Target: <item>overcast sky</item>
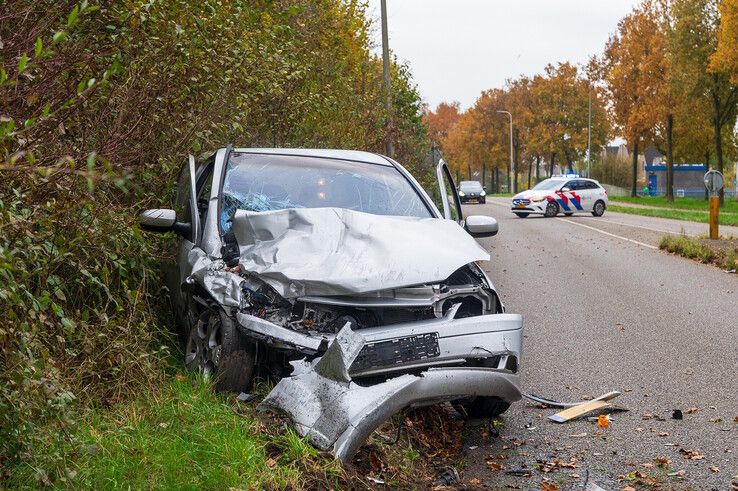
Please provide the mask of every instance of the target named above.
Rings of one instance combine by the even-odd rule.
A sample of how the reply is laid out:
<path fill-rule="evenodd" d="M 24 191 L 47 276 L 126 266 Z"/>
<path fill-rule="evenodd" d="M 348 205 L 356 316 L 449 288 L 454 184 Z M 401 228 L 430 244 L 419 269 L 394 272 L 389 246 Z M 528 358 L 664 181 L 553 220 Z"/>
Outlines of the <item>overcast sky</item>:
<path fill-rule="evenodd" d="M 584 64 L 593 54 L 600 54 L 609 35 L 615 31 L 619 21 L 639 0 L 387 0 L 390 46 L 399 59 L 408 63 L 424 100 L 433 108 L 441 101 L 459 101 L 464 109 L 471 106 L 482 90 L 504 86 L 505 80 L 522 74 L 531 75 L 542 72 L 546 64 L 562 61 Z M 380 0 L 369 0 L 369 14 L 376 22 L 373 36 L 381 52 Z"/>

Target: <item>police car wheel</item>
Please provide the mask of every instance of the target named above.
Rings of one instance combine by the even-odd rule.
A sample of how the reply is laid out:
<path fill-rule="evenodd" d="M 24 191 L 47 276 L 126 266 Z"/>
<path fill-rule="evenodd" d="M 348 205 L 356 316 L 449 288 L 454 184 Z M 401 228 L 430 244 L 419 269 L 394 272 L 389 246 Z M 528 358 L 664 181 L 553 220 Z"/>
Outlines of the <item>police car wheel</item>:
<path fill-rule="evenodd" d="M 529 213 L 515 213 L 516 216 L 520 218 L 525 218 L 529 216 Z"/>
<path fill-rule="evenodd" d="M 563 214 L 566 214 L 564 215 L 568 217 L 573 215 L 573 213 L 571 212 L 567 212 Z"/>
<path fill-rule="evenodd" d="M 554 202 L 552 201 L 547 204 L 544 215 L 546 217 L 554 217 L 558 214 L 559 210 L 559 209 L 558 205 Z"/>
<path fill-rule="evenodd" d="M 603 215 L 605 210 L 605 206 L 603 201 L 600 200 L 595 203 L 592 213 L 593 216 L 598 217 Z"/>

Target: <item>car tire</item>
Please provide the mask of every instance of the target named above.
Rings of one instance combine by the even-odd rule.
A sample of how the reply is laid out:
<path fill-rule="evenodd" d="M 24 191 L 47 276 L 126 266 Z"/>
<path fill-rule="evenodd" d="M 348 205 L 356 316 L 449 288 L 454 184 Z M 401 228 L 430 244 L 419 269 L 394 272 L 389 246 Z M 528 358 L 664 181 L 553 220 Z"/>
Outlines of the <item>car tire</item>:
<path fill-rule="evenodd" d="M 529 213 L 520 213 L 516 212 L 515 215 L 520 218 L 526 218 L 531 214 Z"/>
<path fill-rule="evenodd" d="M 564 214 L 565 216 L 569 217 L 573 216 L 573 212 L 565 212 Z"/>
<path fill-rule="evenodd" d="M 559 208 L 558 204 L 553 201 L 549 201 L 546 207 L 544 214 L 544 216 L 548 218 L 555 217 L 559 212 Z"/>
<path fill-rule="evenodd" d="M 190 369 L 199 371 L 213 380 L 213 385 L 216 392 L 234 392 L 238 393 L 247 391 L 251 383 L 255 364 L 255 346 L 241 336 L 233 319 L 220 308 L 212 308 L 203 312 L 194 324 L 188 337 L 185 352 L 185 365 Z"/>
<path fill-rule="evenodd" d="M 463 408 L 469 416 L 473 418 L 491 418 L 496 417 L 502 414 L 510 407 L 511 404 L 497 397 L 480 396 L 475 398 L 469 402 L 462 403 Z"/>
<path fill-rule="evenodd" d="M 480 201 L 480 204 L 486 204 L 486 198 L 482 198 Z"/>
<path fill-rule="evenodd" d="M 593 216 L 598 217 L 602 216 L 604 214 L 605 208 L 605 204 L 602 200 L 598 200 L 594 205 L 592 212 L 591 212 Z"/>

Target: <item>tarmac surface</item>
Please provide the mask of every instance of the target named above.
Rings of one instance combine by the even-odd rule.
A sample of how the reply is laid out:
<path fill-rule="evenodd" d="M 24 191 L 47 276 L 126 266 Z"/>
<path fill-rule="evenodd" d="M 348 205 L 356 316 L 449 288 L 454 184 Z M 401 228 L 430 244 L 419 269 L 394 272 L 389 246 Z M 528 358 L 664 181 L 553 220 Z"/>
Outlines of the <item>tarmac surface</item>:
<path fill-rule="evenodd" d="M 591 482 L 605 489 L 731 489 L 731 481 L 738 481 L 738 275 L 657 250 L 663 233 L 707 234 L 706 224 L 606 212 L 602 218 L 587 215 L 517 218 L 510 212 L 509 199 L 491 198 L 486 205 L 466 205 L 463 214 L 490 215 L 499 220 L 500 231 L 496 237 L 479 240 L 492 256 L 485 268 L 509 311 L 523 314 L 525 335 L 521 373 L 524 391 L 557 400 L 578 401 L 617 389 L 624 393 L 612 402 L 629 410 L 613 414 L 607 429 L 586 418 L 558 425 L 546 418 L 559 410 L 523 401 L 514 404 L 495 427 L 499 436 L 481 419 L 465 428 L 463 481 L 468 485 L 498 489 L 538 489 L 550 482 L 551 489 L 582 489 Z M 738 235 L 737 227 L 721 227 L 721 232 Z M 672 419 L 674 409 L 682 410 L 683 419 Z"/>

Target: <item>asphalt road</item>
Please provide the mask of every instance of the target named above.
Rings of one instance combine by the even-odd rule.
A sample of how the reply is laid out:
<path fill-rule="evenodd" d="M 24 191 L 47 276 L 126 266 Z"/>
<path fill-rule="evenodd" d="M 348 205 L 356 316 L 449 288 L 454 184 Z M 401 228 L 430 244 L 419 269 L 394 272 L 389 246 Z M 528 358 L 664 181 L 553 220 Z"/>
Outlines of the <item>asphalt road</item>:
<path fill-rule="evenodd" d="M 731 489 L 731 481 L 738 480 L 738 275 L 658 251 L 657 244 L 664 232 L 706 233 L 706 225 L 607 212 L 602 218 L 582 215 L 550 219 L 535 217 L 520 219 L 511 214 L 507 199 L 463 207 L 465 215 L 480 214 L 495 216 L 501 225 L 499 235 L 479 241 L 492 255 L 486 269 L 502 297 L 508 311 L 524 314 L 525 341 L 521 369 L 524 390 L 558 400 L 573 401 L 618 389 L 624 393 L 614 401 L 630 411 L 613 414 L 609 428 L 603 430 L 587 419 L 557 425 L 546 418 L 557 411 L 522 401 L 513 405 L 503 417 L 499 437 L 488 436 L 486 421 L 466 426 L 464 482 L 495 488 L 510 486 L 537 489 L 547 479 L 565 489 L 579 489 L 587 479 L 606 489 L 651 488 L 655 482 L 662 489 Z M 543 473 L 543 464 L 556 461 L 577 466 Z M 674 408 L 683 410 L 683 420 L 671 419 Z M 529 471 L 530 477 L 511 475 L 509 471 Z M 738 235 L 738 229 L 725 227 L 723 232 Z M 683 476 L 667 474 L 684 471 Z"/>

